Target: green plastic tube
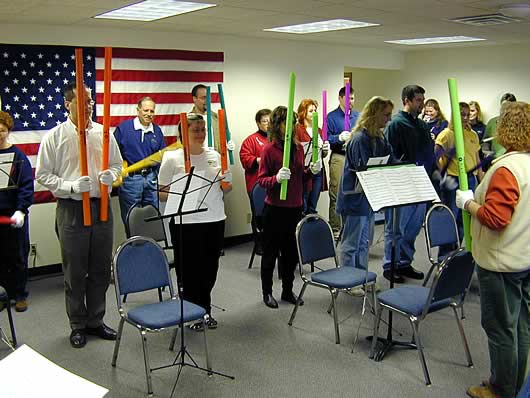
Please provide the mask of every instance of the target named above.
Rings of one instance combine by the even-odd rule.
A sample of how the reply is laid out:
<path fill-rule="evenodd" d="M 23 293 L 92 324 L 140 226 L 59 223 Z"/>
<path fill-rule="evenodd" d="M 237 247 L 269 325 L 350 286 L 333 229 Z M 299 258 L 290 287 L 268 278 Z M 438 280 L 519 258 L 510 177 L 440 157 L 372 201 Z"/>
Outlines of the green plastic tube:
<path fill-rule="evenodd" d="M 296 75 L 292 72 L 290 73 L 289 90 L 288 105 L 287 109 L 286 126 L 284 141 L 283 166 L 288 168 L 290 164 L 290 157 L 293 127 L 294 96 L 295 90 Z M 282 180 L 281 184 L 280 195 L 280 200 L 286 200 L 287 196 L 288 180 Z"/>

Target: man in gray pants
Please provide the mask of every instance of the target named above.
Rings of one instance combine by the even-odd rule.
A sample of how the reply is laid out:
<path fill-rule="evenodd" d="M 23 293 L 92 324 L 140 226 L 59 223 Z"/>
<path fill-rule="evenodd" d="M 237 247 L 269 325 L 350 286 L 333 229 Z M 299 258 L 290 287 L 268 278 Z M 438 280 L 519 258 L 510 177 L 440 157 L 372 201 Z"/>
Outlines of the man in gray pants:
<path fill-rule="evenodd" d="M 100 209 L 100 183 L 110 187 L 121 171 L 122 159 L 115 138 L 110 134 L 109 151 L 109 168 L 101 171 L 102 155 L 102 126 L 90 120 L 94 104 L 90 91 L 86 88 L 84 109 L 86 121 L 86 139 L 88 166 L 88 176 L 80 176 L 79 136 L 77 130 L 77 100 L 75 84 L 67 84 L 64 91 L 65 105 L 70 114 L 67 121 L 57 126 L 44 136 L 39 149 L 36 171 L 36 180 L 51 191 L 57 199 L 56 220 L 56 231 L 60 242 L 64 276 L 66 309 L 71 328 L 70 343 L 74 348 L 85 347 L 87 334 L 94 335 L 107 340 L 116 340 L 116 332 L 103 323 L 106 291 L 109 285 L 113 240 L 113 219 L 109 200 L 108 221 L 99 221 Z M 84 227 L 82 195 L 85 191 L 90 193 L 91 225 Z"/>

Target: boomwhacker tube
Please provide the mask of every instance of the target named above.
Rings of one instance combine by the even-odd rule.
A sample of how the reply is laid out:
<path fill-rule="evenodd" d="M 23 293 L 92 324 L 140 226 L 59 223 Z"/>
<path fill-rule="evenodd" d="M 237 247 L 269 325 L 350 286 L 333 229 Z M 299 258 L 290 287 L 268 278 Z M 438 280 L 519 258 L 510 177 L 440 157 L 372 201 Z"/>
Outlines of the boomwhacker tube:
<path fill-rule="evenodd" d="M 328 141 L 327 134 L 328 129 L 327 124 L 327 91 L 323 89 L 322 94 L 322 108 L 323 122 L 322 127 L 322 137 L 323 141 Z"/>
<path fill-rule="evenodd" d="M 225 116 L 226 139 L 226 143 L 227 142 L 231 140 L 231 133 L 229 127 L 224 97 L 223 86 L 219 82 L 218 87 L 218 92 L 222 109 L 224 110 Z M 230 165 L 234 165 L 234 163 L 233 152 L 229 149 L 228 154 Z"/>
<path fill-rule="evenodd" d="M 102 165 L 101 167 L 102 171 L 108 169 L 109 165 L 109 151 L 110 129 L 110 113 L 112 69 L 112 48 L 106 47 L 104 51 L 104 90 L 103 123 L 102 150 Z M 100 193 L 101 197 L 100 212 L 100 221 L 104 222 L 108 221 L 108 187 L 104 184 L 100 183 Z"/>
<path fill-rule="evenodd" d="M 450 98 L 452 114 L 453 127 L 455 138 L 456 156 L 458 164 L 459 190 L 468 190 L 468 181 L 464 158 L 465 158 L 464 137 L 460 112 L 457 83 L 455 78 L 449 78 L 448 82 Z M 462 210 L 465 244 L 466 250 L 471 252 L 470 218 L 469 212 Z"/>
<path fill-rule="evenodd" d="M 345 86 L 345 109 L 344 114 L 345 112 L 344 123 L 344 131 L 350 131 L 350 124 L 349 120 L 350 114 L 350 91 L 351 89 L 350 82 L 347 82 Z"/>
<path fill-rule="evenodd" d="M 207 86 L 206 91 L 206 103 L 207 125 L 207 133 L 208 147 L 212 148 L 214 147 L 212 127 L 212 120 L 211 99 L 211 90 L 210 86 Z"/>
<path fill-rule="evenodd" d="M 290 74 L 288 103 L 286 121 L 286 128 L 284 140 L 283 167 L 289 168 L 290 162 L 291 143 L 292 139 L 293 127 L 294 98 L 295 88 L 296 76 L 292 71 Z M 287 194 L 288 184 L 288 180 L 281 180 L 280 200 L 286 200 Z"/>
<path fill-rule="evenodd" d="M 319 136 L 318 131 L 318 114 L 315 110 L 312 115 L 312 162 L 314 163 L 318 161 L 318 153 L 319 149 L 318 144 L 319 139 L 318 141 Z"/>

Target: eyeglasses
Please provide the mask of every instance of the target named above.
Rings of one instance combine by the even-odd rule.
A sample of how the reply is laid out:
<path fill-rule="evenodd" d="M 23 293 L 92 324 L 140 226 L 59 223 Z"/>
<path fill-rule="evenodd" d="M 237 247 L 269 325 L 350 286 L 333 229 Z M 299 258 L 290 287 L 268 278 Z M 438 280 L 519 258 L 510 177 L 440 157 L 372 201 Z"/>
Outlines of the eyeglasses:
<path fill-rule="evenodd" d="M 92 99 L 87 100 L 89 99 L 86 100 L 86 105 L 93 106 L 97 103 Z M 75 98 L 71 100 L 65 100 L 65 102 L 69 102 L 69 103 L 73 102 L 73 101 Z"/>
<path fill-rule="evenodd" d="M 202 115 L 195 113 L 188 113 L 187 116 L 187 120 L 190 121 L 195 121 L 204 120 L 204 117 Z"/>

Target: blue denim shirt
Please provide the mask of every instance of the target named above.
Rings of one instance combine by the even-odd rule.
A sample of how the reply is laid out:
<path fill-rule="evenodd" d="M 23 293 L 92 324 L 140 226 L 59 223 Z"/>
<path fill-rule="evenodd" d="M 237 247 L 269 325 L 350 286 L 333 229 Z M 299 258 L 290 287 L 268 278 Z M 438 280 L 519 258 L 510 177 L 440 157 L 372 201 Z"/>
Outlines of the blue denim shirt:
<path fill-rule="evenodd" d="M 367 165 L 369 158 L 386 156 L 391 153 L 389 144 L 385 138 L 371 138 L 364 129 L 354 134 L 347 146 L 346 151 L 345 161 L 341 183 L 339 189 L 336 206 L 336 213 L 343 216 L 348 215 L 360 216 L 372 214 L 372 210 L 364 193 L 352 193 L 355 189 L 357 182 L 356 171 L 361 170 Z"/>
<path fill-rule="evenodd" d="M 343 110 L 339 106 L 334 110 L 328 113 L 327 117 L 328 135 L 328 140 L 330 144 L 330 148 L 333 153 L 337 153 L 344 154 L 345 152 L 343 148 L 344 142 L 339 140 L 339 136 L 342 131 L 344 131 L 344 122 L 345 114 Z M 351 109 L 349 121 L 350 130 L 354 127 L 359 116 L 359 112 Z"/>

